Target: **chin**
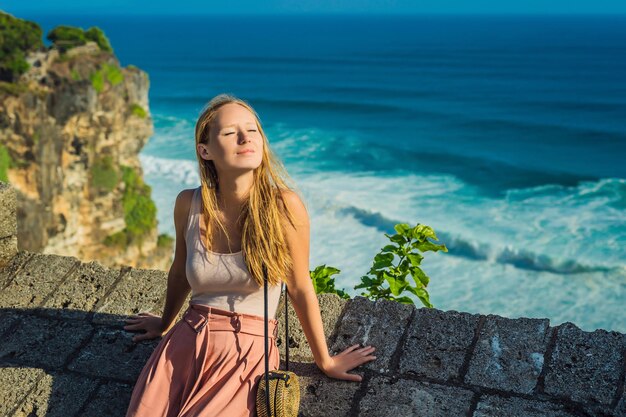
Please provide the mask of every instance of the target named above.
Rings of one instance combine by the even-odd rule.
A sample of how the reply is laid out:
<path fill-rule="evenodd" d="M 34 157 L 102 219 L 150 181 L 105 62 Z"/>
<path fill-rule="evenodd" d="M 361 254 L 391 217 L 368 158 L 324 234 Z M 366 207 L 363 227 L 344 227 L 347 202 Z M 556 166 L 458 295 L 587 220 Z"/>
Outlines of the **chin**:
<path fill-rule="evenodd" d="M 242 164 L 235 166 L 232 167 L 232 169 L 244 171 L 252 171 L 258 168 L 261 164 L 259 163 L 257 164 L 253 163 L 250 163 L 246 164 Z"/>

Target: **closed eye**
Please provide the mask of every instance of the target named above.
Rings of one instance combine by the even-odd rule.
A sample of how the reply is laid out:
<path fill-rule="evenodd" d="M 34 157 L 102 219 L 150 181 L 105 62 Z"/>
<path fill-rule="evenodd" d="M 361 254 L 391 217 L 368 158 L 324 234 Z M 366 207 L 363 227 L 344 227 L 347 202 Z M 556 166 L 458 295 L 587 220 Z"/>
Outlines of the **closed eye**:
<path fill-rule="evenodd" d="M 236 132 L 230 132 L 223 134 L 226 136 L 234 133 Z M 248 130 L 251 132 L 256 132 L 256 130 Z"/>

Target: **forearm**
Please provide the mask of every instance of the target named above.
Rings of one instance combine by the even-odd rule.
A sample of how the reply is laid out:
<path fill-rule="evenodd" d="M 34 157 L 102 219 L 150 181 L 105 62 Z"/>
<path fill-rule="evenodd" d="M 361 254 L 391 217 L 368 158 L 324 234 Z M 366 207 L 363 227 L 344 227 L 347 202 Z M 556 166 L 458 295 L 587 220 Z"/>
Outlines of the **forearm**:
<path fill-rule="evenodd" d="M 168 274 L 167 290 L 164 310 L 162 316 L 163 330 L 168 331 L 172 326 L 190 290 L 190 288 L 185 275 L 171 268 Z"/>
<path fill-rule="evenodd" d="M 326 365 L 331 358 L 330 357 L 324 333 L 319 304 L 317 296 L 313 291 L 305 291 L 300 293 L 295 292 L 289 294 L 294 308 L 306 337 L 317 365 L 323 371 Z"/>

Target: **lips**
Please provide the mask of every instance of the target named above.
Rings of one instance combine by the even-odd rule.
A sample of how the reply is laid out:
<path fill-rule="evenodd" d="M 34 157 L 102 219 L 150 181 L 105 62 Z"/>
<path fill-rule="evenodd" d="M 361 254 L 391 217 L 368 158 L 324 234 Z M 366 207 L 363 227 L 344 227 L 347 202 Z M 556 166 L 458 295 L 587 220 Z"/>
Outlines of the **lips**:
<path fill-rule="evenodd" d="M 239 154 L 243 154 L 250 153 L 254 153 L 254 150 L 250 149 L 245 149 L 236 153 Z"/>

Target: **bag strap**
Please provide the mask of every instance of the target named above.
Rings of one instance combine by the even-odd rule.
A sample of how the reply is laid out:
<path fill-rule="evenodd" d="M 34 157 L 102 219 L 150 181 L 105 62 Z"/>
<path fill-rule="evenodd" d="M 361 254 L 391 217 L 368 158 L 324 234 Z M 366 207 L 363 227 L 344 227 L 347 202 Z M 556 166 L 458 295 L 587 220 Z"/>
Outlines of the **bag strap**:
<path fill-rule="evenodd" d="M 267 274 L 266 269 L 264 264 L 263 266 L 264 282 L 264 343 L 265 355 L 264 359 L 265 363 L 265 372 L 264 376 L 265 380 L 265 388 L 266 406 L 268 417 L 272 417 L 272 414 L 270 406 L 269 391 L 269 377 L 268 373 L 269 369 L 268 346 L 268 321 L 267 298 Z"/>
<path fill-rule="evenodd" d="M 268 310 L 267 306 L 268 302 L 267 275 L 267 271 L 265 266 L 263 263 L 262 268 L 264 276 L 264 325 L 265 371 L 265 385 L 266 407 L 268 411 L 268 416 L 272 417 L 271 414 L 269 394 L 269 368 L 268 345 Z M 283 298 L 285 309 L 285 345 L 286 359 L 285 363 L 287 372 L 289 369 L 289 348 L 288 325 L 288 319 L 287 288 L 285 283 Z"/>

